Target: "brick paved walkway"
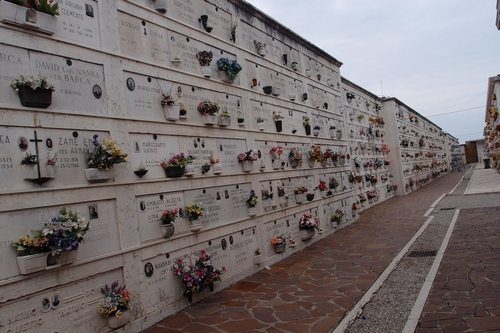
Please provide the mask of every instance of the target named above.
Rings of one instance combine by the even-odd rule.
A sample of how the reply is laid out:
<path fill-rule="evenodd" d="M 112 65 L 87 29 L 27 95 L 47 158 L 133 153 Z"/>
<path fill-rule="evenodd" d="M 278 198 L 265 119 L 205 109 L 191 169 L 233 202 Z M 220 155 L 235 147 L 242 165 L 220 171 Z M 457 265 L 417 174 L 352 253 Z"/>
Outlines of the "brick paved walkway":
<path fill-rule="evenodd" d="M 156 333 L 184 332 L 188 333 L 209 332 L 326 332 L 337 325 L 344 315 L 356 302 L 377 278 L 423 223 L 425 219 L 423 215 L 432 203 L 444 193 L 449 192 L 459 181 L 464 173 L 450 173 L 405 197 L 395 197 L 365 211 L 355 223 L 325 238 L 272 266 L 270 270 L 263 270 L 208 298 L 164 320 L 143 332 Z"/>
<path fill-rule="evenodd" d="M 461 210 L 449 244 L 425 306 L 415 333 L 470 332 L 500 332 L 500 225 L 499 221 L 500 207 Z"/>

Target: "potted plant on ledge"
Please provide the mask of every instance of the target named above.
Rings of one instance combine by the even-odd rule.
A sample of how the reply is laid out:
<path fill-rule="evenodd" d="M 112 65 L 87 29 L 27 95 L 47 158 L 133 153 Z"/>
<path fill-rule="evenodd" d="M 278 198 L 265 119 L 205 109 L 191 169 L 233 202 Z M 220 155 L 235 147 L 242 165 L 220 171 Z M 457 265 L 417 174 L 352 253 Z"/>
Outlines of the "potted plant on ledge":
<path fill-rule="evenodd" d="M 299 223 L 299 227 L 302 241 L 304 241 L 308 240 L 314 236 L 315 234 L 315 230 L 319 228 L 319 222 L 318 218 L 312 216 L 310 212 L 305 212 L 300 218 Z"/>
<path fill-rule="evenodd" d="M 282 155 L 284 151 L 282 146 L 278 145 L 279 146 L 275 146 L 270 149 L 270 153 L 272 162 L 272 166 L 274 170 L 277 170 L 281 168 L 282 164 L 281 159 L 281 155 Z"/>
<path fill-rule="evenodd" d="M 311 126 L 309 122 L 309 117 L 307 116 L 303 116 L 303 127 L 304 125 L 306 135 L 310 135 L 311 133 Z"/>
<path fill-rule="evenodd" d="M 109 328 L 115 329 L 125 325 L 129 322 L 129 318 L 130 314 L 129 307 L 130 294 L 125 286 L 120 287 L 117 280 L 109 286 L 107 284 L 101 288 L 101 292 L 105 297 L 98 303 L 97 312 L 100 316 L 107 318 Z"/>
<path fill-rule="evenodd" d="M 168 93 L 161 92 L 161 100 L 160 100 L 162 107 L 163 108 L 166 120 L 177 121 L 180 117 L 180 107 L 179 105 L 175 105 L 175 102 L 172 97 L 171 94 L 166 94 Z"/>
<path fill-rule="evenodd" d="M 95 134 L 91 142 L 94 150 L 87 149 L 86 156 L 88 169 L 85 169 L 85 175 L 88 182 L 96 182 L 105 181 L 114 178 L 114 171 L 113 166 L 116 164 L 127 163 L 126 159 L 128 154 L 122 152 L 116 143 L 116 142 L 110 139 L 106 140 L 101 144 L 98 140 L 98 135 Z"/>
<path fill-rule="evenodd" d="M 19 98 L 21 105 L 28 107 L 48 108 L 51 104 L 52 93 L 55 89 L 53 85 L 47 81 L 47 78 L 42 76 L 41 75 L 37 77 L 31 76 L 25 76 L 27 77 L 21 75 L 19 78 L 15 79 L 11 82 L 11 86 L 14 90 L 18 92 Z"/>
<path fill-rule="evenodd" d="M 26 155 L 21 161 L 23 177 L 25 179 L 33 179 L 38 177 L 38 171 L 37 166 L 39 163 L 38 157 L 30 152 L 26 152 Z"/>
<path fill-rule="evenodd" d="M 291 149 L 290 147 L 289 158 L 289 162 L 292 168 L 295 168 L 302 164 L 302 155 L 298 150 L 298 148 L 292 147 Z"/>
<path fill-rule="evenodd" d="M 306 195 L 308 191 L 308 189 L 299 184 L 295 189 L 294 191 L 295 197 L 295 201 L 298 205 L 299 204 L 303 203 L 306 199 Z"/>
<path fill-rule="evenodd" d="M 204 207 L 202 203 L 198 203 L 190 202 L 185 208 L 185 217 L 189 220 L 190 226 L 190 231 L 195 232 L 200 231 L 202 227 L 202 222 L 200 218 L 204 215 Z"/>
<path fill-rule="evenodd" d="M 236 78 L 238 74 L 242 69 L 241 65 L 240 65 L 235 61 L 237 60 L 230 60 L 224 57 L 217 60 L 217 66 L 222 76 L 222 81 L 228 83 L 233 83 Z"/>
<path fill-rule="evenodd" d="M 77 257 L 77 252 L 79 244 L 83 242 L 85 233 L 90 229 L 90 223 L 86 221 L 81 215 L 70 210 L 63 206 L 60 209 L 57 215 L 53 216 L 46 222 L 42 230 L 36 230 L 32 231 L 35 236 L 30 240 L 29 236 L 22 237 L 16 242 L 12 243 L 12 246 L 16 247 L 19 254 L 17 258 L 18 266 L 21 274 L 27 274 L 57 267 L 74 262 Z"/>
<path fill-rule="evenodd" d="M 262 204 L 265 211 L 266 210 L 270 208 L 272 203 L 273 197 L 273 193 L 268 190 L 264 189 L 261 189 L 262 200 Z"/>
<path fill-rule="evenodd" d="M 231 121 L 231 117 L 229 112 L 224 108 L 218 119 L 218 125 L 222 127 L 225 127 L 230 125 Z"/>
<path fill-rule="evenodd" d="M 201 113 L 202 117 L 202 120 L 205 125 L 214 125 L 218 124 L 217 116 L 216 115 L 221 107 L 216 102 L 204 101 L 199 103 L 197 110 Z"/>
<path fill-rule="evenodd" d="M 173 208 L 171 209 L 164 209 L 160 218 L 161 222 L 162 222 L 161 226 L 161 230 L 164 238 L 169 238 L 174 234 L 175 230 L 173 223 L 178 215 L 179 209 L 177 208 Z"/>
<path fill-rule="evenodd" d="M 271 244 L 274 245 L 276 254 L 277 253 L 281 253 L 284 251 L 286 243 L 285 237 L 282 235 L 280 236 L 279 236 L 271 238 Z"/>
<path fill-rule="evenodd" d="M 0 1 L 0 21 L 27 29 L 44 33 L 51 35 L 55 32 L 57 21 L 56 16 L 59 16 L 59 3 L 51 0 L 9 0 L 5 1 Z"/>
<path fill-rule="evenodd" d="M 331 220 L 332 224 L 336 224 L 331 226 L 335 227 L 342 222 L 342 217 L 343 219 L 344 214 L 340 209 L 336 209 L 335 213 L 332 215 Z"/>
<path fill-rule="evenodd" d="M 212 51 L 199 51 L 196 55 L 196 57 L 200 63 L 202 75 L 205 77 L 210 78 L 212 74 L 212 70 L 210 67 L 211 62 L 213 58 L 213 54 Z"/>
<path fill-rule="evenodd" d="M 273 119 L 275 123 L 276 127 L 276 131 L 279 133 L 280 132 L 282 132 L 282 122 L 284 118 L 281 114 L 275 111 L 273 111 Z"/>
<path fill-rule="evenodd" d="M 247 204 L 248 208 L 248 215 L 252 217 L 257 215 L 257 207 L 256 207 L 258 203 L 258 195 L 257 197 L 254 190 L 251 190 L 250 193 L 249 197 L 245 200 Z"/>
<path fill-rule="evenodd" d="M 165 170 L 166 177 L 171 178 L 177 178 L 183 176 L 184 174 L 186 164 L 190 163 L 194 158 L 190 155 L 186 156 L 183 152 L 173 155 L 167 162 L 165 159 L 160 162 L 160 166 Z"/>
<path fill-rule="evenodd" d="M 254 149 L 252 149 L 248 151 L 243 153 L 238 154 L 238 160 L 242 165 L 243 171 L 245 172 L 249 172 L 253 170 L 253 162 L 257 160 L 258 158 L 258 152 Z"/>

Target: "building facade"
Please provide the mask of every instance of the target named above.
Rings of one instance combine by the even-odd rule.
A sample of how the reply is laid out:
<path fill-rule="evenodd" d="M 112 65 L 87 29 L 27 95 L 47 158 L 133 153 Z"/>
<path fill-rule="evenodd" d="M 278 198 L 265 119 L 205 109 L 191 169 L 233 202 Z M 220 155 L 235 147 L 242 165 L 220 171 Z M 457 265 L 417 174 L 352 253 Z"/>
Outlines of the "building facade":
<path fill-rule="evenodd" d="M 131 0 L 96 1 L 92 0 L 57 1 L 59 17 L 3 0 L 0 4 L 0 61 L 2 68 L 0 99 L 0 168 L 2 183 L 0 210 L 0 286 L 0 330 L 7 332 L 69 331 L 74 332 L 109 332 L 111 326 L 95 310 L 103 299 L 100 287 L 117 281 L 131 292 L 124 332 L 139 332 L 190 304 L 181 279 L 173 272 L 178 259 L 193 265 L 206 250 L 215 268 L 226 268 L 222 281 L 214 283 L 216 292 L 295 252 L 353 222 L 359 212 L 393 196 L 407 194 L 447 171 L 453 137 L 397 99 L 379 97 L 340 76 L 341 62 L 247 3 L 234 0 L 189 1 Z M 78 214 L 91 224 L 80 245 L 51 244 L 52 251 L 43 251 L 33 256 L 19 256 L 12 244 L 24 236 L 37 237 L 31 231 L 46 229 L 53 241 L 61 206 Z M 88 166 L 88 155 L 104 144 L 128 162 L 114 164 L 109 172 L 95 170 L 101 161 Z M 22 86 L 21 76 L 43 76 L 55 86 L 53 92 L 40 96 Z M 319 227 L 311 239 L 304 237 L 298 221 L 308 214 L 319 219 Z M 180 153 L 193 158 L 179 174 L 178 168 L 166 167 L 181 158 Z M 202 204 L 204 212 L 197 221 L 190 213 L 189 207 Z M 207 288 L 192 295 L 192 303 L 211 295 Z M 175 222 L 166 227 L 164 210 L 175 211 Z M 284 250 L 273 245 L 272 240 L 281 237 L 287 242 Z M 252 190 L 257 197 L 256 213 L 248 204 Z M 56 248 L 62 253 L 54 258 Z"/>

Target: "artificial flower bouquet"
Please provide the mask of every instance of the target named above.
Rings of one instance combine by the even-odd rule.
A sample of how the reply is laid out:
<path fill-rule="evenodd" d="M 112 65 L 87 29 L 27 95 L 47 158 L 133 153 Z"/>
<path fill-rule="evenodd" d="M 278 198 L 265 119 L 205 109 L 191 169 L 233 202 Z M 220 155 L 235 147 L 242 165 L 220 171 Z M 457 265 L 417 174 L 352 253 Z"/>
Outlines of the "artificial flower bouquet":
<path fill-rule="evenodd" d="M 87 159 L 87 163 L 89 168 L 95 168 L 99 169 L 108 170 L 112 168 L 114 164 L 127 163 L 126 159 L 128 155 L 127 153 L 123 153 L 116 143 L 116 142 L 110 139 L 106 140 L 101 144 L 98 140 L 98 134 L 94 134 L 93 138 L 91 142 L 94 150 L 87 149 L 86 155 Z"/>
<path fill-rule="evenodd" d="M 317 217 L 313 217 L 310 212 L 306 212 L 300 217 L 299 224 L 299 229 L 304 230 L 320 229 L 319 228 L 319 220 Z"/>

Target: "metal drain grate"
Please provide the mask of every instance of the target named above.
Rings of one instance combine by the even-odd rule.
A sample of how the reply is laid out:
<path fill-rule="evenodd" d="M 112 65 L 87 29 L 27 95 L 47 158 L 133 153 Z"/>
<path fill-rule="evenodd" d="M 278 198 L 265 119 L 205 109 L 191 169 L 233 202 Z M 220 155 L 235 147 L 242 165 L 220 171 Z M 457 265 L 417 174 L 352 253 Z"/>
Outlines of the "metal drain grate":
<path fill-rule="evenodd" d="M 442 208 L 439 210 L 453 210 L 456 208 L 454 207 L 450 207 L 446 208 Z"/>
<path fill-rule="evenodd" d="M 423 257 L 436 256 L 437 252 L 438 251 L 432 250 L 434 251 L 411 251 L 408 255 L 408 257 Z"/>

